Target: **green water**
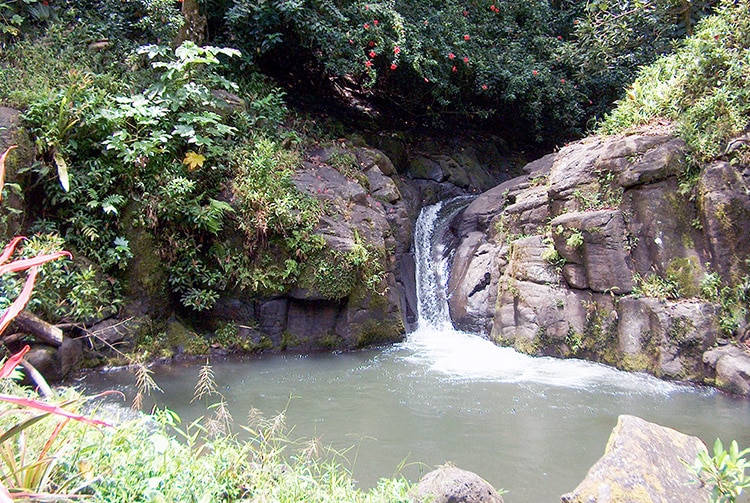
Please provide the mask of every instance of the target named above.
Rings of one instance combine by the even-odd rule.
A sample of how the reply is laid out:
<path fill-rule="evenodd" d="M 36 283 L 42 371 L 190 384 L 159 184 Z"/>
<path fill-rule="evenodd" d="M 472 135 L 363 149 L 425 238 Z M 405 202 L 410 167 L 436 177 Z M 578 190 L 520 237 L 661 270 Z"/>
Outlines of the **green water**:
<path fill-rule="evenodd" d="M 744 446 L 750 445 L 750 403 L 709 390 L 675 385 L 648 377 L 619 372 L 599 365 L 570 360 L 533 359 L 466 334 L 420 330 L 405 343 L 392 348 L 349 353 L 306 356 L 288 355 L 212 361 L 219 389 L 227 397 L 234 419 L 241 423 L 253 406 L 269 417 L 284 410 L 294 438 L 319 438 L 323 443 L 345 451 L 352 474 L 363 488 L 373 485 L 378 478 L 402 475 L 414 481 L 426 470 L 446 462 L 476 472 L 496 486 L 507 490 L 506 502 L 557 502 L 560 495 L 574 488 L 601 454 L 619 414 L 632 414 L 712 442 L 717 436 L 725 440 L 736 439 Z M 154 403 L 174 409 L 186 418 L 205 414 L 205 404 L 190 403 L 199 369 L 196 363 L 154 367 L 156 380 L 165 392 L 154 396 Z M 82 384 L 92 389 L 119 388 L 132 398 L 134 378 L 128 371 L 119 371 L 88 375 Z"/>

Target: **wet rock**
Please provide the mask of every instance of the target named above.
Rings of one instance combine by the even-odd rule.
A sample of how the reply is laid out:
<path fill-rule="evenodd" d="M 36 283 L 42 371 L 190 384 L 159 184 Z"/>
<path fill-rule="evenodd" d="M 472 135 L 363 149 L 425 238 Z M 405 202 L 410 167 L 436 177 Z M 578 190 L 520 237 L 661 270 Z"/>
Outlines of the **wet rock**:
<path fill-rule="evenodd" d="M 64 337 L 62 345 L 57 349 L 60 359 L 60 368 L 63 376 L 67 376 L 81 368 L 83 352 L 83 343 L 82 339 L 75 339 L 68 337 Z"/>
<path fill-rule="evenodd" d="M 102 321 L 92 326 L 87 332 L 93 347 L 99 350 L 108 350 L 112 348 L 121 350 L 132 347 L 134 340 L 147 322 L 147 317 L 141 318 L 131 318 L 123 320 L 112 318 Z"/>
<path fill-rule="evenodd" d="M 632 416 L 623 415 L 618 418 L 618 423 L 611 434 L 604 455 L 589 471 L 585 479 L 572 492 L 561 496 L 562 503 L 618 503 L 622 502 L 687 503 L 709 502 L 710 490 L 695 481 L 695 476 L 685 463 L 692 464 L 699 452 L 707 450 L 701 440 Z"/>
<path fill-rule="evenodd" d="M 745 396 L 750 396 L 750 354 L 735 346 L 729 345 L 707 351 L 703 356 L 703 361 L 708 368 L 710 376 L 714 377 L 714 384 L 719 388 L 730 393 Z"/>
<path fill-rule="evenodd" d="M 49 381 L 60 381 L 65 375 L 63 371 L 61 359 L 57 349 L 49 346 L 35 346 L 26 354 L 25 359 Z"/>
<path fill-rule="evenodd" d="M 418 484 L 412 498 L 415 503 L 502 503 L 503 499 L 491 485 L 477 474 L 448 465 L 444 465 L 424 475 Z"/>

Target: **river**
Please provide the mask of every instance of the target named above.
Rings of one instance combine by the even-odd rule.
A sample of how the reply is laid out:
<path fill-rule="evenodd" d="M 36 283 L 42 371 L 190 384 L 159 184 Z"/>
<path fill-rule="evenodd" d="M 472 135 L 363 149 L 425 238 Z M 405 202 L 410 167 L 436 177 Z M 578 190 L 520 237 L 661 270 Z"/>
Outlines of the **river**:
<path fill-rule="evenodd" d="M 621 372 L 605 366 L 577 360 L 534 358 L 497 346 L 478 336 L 452 330 L 445 305 L 444 282 L 448 273 L 446 253 L 433 246 L 449 208 L 439 206 L 423 209 L 415 235 L 420 319 L 417 329 L 402 343 L 390 347 L 333 354 L 298 355 L 290 354 L 211 360 L 219 389 L 225 396 L 235 419 L 240 423 L 252 407 L 270 416 L 284 410 L 292 438 L 319 438 L 325 444 L 345 452 L 347 465 L 362 488 L 371 486 L 381 477 L 404 476 L 413 481 L 436 465 L 448 462 L 477 473 L 497 487 L 507 490 L 506 502 L 558 502 L 560 495 L 573 489 L 604 451 L 606 441 L 620 414 L 632 414 L 701 438 L 711 445 L 717 436 L 726 442 L 736 438 L 742 447 L 750 445 L 750 401 L 737 399 L 709 389 L 666 382 L 649 376 Z M 154 377 L 165 393 L 152 396 L 151 404 L 173 408 L 185 418 L 193 418 L 205 413 L 205 403 L 190 403 L 199 371 L 196 363 L 154 366 Z M 91 390 L 120 389 L 132 398 L 134 379 L 128 371 L 111 371 L 87 375 L 79 384 Z"/>

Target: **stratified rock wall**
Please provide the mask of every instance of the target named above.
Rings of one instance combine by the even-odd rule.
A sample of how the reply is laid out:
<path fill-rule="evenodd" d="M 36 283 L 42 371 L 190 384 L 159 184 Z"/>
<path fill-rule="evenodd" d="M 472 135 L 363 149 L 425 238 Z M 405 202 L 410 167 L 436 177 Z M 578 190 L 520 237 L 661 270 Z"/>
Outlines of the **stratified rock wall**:
<path fill-rule="evenodd" d="M 701 282 L 709 271 L 718 273 L 729 283 L 747 274 L 747 260 L 750 253 L 750 193 L 746 179 L 750 169 L 720 161 L 704 169 L 696 186 L 686 188 L 680 176 L 687 166 L 683 141 L 670 136 L 642 134 L 615 138 L 590 137 L 531 163 L 524 168 L 525 174 L 486 191 L 470 204 L 454 224 L 457 245 L 449 284 L 451 316 L 457 328 L 486 334 L 500 344 L 513 346 L 526 353 L 587 358 L 672 379 L 703 381 L 715 375 L 715 359 L 703 360 L 703 353 L 720 341 L 719 307 L 701 298 Z"/>

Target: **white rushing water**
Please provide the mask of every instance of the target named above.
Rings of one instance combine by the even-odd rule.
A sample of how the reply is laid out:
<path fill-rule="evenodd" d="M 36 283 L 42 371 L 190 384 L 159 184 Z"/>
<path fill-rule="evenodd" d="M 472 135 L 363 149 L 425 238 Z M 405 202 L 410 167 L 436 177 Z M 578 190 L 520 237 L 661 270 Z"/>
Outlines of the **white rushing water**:
<path fill-rule="evenodd" d="M 450 255 L 444 248 L 444 234 L 449 221 L 464 206 L 467 199 L 463 198 L 425 207 L 418 218 L 414 237 L 418 307 L 418 328 L 409 335 L 405 345 L 413 352 L 408 358 L 415 363 L 427 363 L 431 369 L 452 378 L 494 381 L 505 383 L 535 383 L 584 389 L 596 388 L 613 392 L 625 392 L 666 394 L 685 387 L 643 374 L 623 372 L 607 366 L 576 359 L 559 359 L 548 357 L 533 357 L 519 353 L 510 348 L 500 347 L 480 336 L 455 330 L 450 319 L 446 289 L 450 271 Z"/>

